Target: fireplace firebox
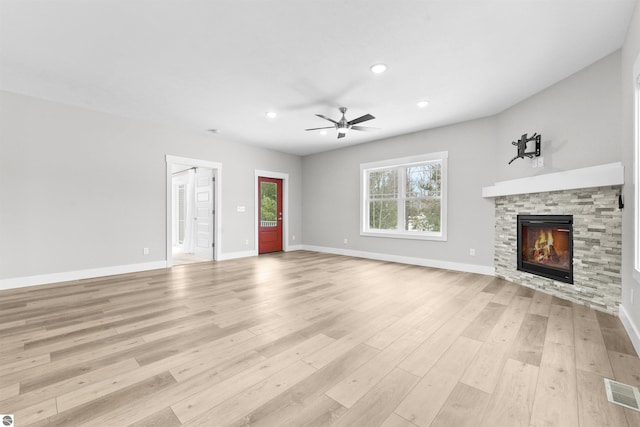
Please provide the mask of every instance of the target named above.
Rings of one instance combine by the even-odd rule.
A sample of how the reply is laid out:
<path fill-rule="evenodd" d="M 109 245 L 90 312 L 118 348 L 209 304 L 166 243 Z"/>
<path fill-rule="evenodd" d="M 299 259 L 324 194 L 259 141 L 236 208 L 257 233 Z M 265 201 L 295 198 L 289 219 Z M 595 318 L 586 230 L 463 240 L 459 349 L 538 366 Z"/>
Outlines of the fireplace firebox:
<path fill-rule="evenodd" d="M 517 215 L 517 235 L 518 251 L 517 256 L 518 270 L 534 274 L 566 283 L 573 284 L 573 217 L 569 215 Z"/>

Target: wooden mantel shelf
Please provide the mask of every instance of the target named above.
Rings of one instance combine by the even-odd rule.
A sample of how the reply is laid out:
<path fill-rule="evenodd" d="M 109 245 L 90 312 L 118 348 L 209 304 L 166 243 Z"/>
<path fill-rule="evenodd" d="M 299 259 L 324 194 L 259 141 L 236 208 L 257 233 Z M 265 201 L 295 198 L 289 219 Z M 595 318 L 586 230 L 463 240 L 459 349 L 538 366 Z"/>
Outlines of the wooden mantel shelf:
<path fill-rule="evenodd" d="M 565 190 L 616 185 L 620 185 L 624 184 L 624 167 L 621 162 L 607 164 L 565 171 L 505 181 L 497 182 L 492 186 L 482 188 L 482 197 L 489 198 L 518 194 L 523 194 Z"/>

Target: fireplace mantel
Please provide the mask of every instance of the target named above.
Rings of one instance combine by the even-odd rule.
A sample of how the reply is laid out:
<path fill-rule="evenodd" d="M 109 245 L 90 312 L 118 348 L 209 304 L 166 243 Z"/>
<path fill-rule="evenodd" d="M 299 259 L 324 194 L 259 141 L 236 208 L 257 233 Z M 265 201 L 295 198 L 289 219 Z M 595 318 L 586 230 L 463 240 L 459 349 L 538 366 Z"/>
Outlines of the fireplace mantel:
<path fill-rule="evenodd" d="M 537 193 L 564 190 L 619 185 L 624 184 L 624 167 L 621 162 L 613 163 L 565 171 L 506 181 L 497 182 L 492 186 L 482 188 L 482 197 L 489 198 L 520 194 Z"/>

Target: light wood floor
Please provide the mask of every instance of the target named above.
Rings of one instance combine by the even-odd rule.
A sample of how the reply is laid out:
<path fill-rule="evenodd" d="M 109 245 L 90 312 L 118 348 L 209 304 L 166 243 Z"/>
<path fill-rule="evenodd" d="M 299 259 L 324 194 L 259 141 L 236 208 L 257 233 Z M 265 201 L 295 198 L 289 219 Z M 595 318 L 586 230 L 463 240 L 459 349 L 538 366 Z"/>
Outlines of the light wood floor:
<path fill-rule="evenodd" d="M 640 362 L 618 319 L 502 280 L 486 276 L 300 251 L 238 260 L 187 265 L 169 269 L 0 292 L 0 413 L 15 414 L 16 425 L 177 426 L 183 425 L 226 426 L 472 426 L 640 426 L 640 413 L 607 403 L 603 383 L 605 377 L 640 386 Z"/>
<path fill-rule="evenodd" d="M 207 259 L 201 258 L 197 256 L 192 253 L 185 253 L 181 248 L 174 246 L 172 249 L 172 260 L 174 266 L 204 262 L 208 261 Z"/>

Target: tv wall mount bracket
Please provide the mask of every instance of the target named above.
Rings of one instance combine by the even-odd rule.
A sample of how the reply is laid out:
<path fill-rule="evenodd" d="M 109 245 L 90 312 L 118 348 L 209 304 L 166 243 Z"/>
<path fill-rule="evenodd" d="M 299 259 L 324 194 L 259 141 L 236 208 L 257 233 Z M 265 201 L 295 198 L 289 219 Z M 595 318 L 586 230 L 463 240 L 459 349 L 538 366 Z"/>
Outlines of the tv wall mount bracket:
<path fill-rule="evenodd" d="M 515 159 L 527 157 L 529 158 L 538 157 L 541 155 L 541 135 L 534 133 L 531 137 L 527 137 L 527 135 L 525 132 L 518 141 L 513 141 L 511 145 L 517 146 L 517 155 L 510 160 L 509 163 L 510 165 Z M 533 141 L 535 144 L 535 150 L 527 152 L 528 143 Z"/>

